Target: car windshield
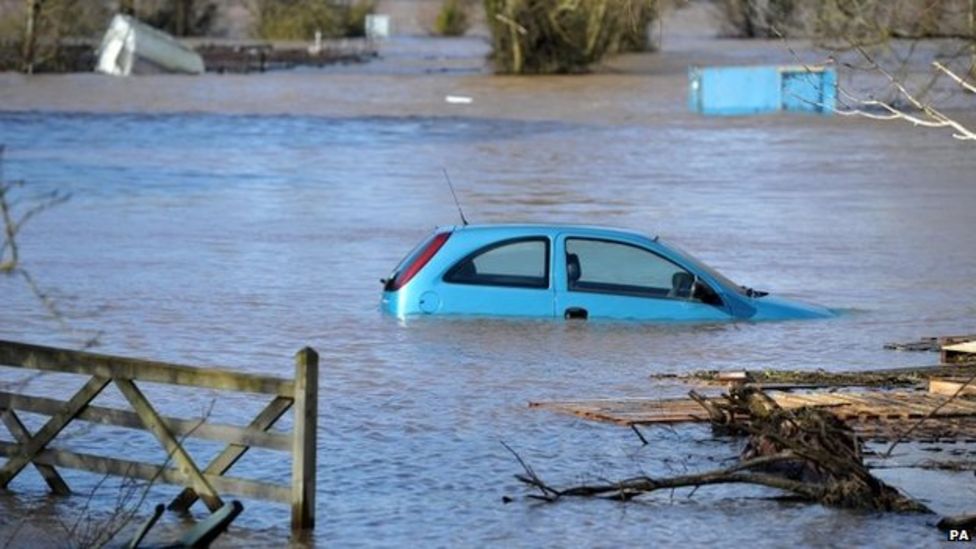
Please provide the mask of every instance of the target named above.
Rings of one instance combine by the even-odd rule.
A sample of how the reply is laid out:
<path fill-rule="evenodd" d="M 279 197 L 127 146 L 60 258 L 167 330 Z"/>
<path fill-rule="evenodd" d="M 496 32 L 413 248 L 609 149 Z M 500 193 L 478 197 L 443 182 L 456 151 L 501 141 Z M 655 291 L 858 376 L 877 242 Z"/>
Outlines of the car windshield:
<path fill-rule="evenodd" d="M 745 286 L 739 285 L 716 270 L 702 262 L 678 246 L 669 241 L 658 239 L 659 242 L 676 253 L 690 266 L 695 270 L 702 271 L 706 273 L 726 288 L 736 292 L 741 295 L 749 297 L 767 295 L 763 292 L 757 292 Z"/>

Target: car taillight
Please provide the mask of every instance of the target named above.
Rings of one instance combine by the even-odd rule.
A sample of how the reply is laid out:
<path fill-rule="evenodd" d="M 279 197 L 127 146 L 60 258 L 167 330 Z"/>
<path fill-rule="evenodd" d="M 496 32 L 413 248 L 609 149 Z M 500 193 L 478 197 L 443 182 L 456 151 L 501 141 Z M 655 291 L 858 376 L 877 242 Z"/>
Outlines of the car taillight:
<path fill-rule="evenodd" d="M 446 242 L 450 236 L 451 232 L 443 232 L 433 236 L 429 242 L 405 264 L 401 270 L 395 274 L 395 276 L 386 283 L 384 289 L 386 291 L 397 291 L 409 282 L 436 254 Z"/>

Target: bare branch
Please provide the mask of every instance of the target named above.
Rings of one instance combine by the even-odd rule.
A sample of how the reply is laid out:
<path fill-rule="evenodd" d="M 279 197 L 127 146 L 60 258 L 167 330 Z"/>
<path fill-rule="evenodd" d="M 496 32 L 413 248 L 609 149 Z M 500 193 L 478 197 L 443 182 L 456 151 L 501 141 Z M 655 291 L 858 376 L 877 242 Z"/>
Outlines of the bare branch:
<path fill-rule="evenodd" d="M 890 445 L 886 451 L 882 455 L 883 458 L 889 458 L 895 447 L 903 441 L 923 423 L 934 416 L 940 410 L 960 396 L 966 388 L 976 380 L 976 372 L 962 384 L 958 388 L 950 397 L 934 408 L 927 414 L 914 423 L 910 428 L 903 433 L 894 441 Z"/>
<path fill-rule="evenodd" d="M 976 86 L 966 81 L 941 63 L 937 61 L 935 61 L 931 64 L 937 69 L 948 76 L 965 89 L 972 93 L 976 93 Z"/>
<path fill-rule="evenodd" d="M 976 130 L 971 129 L 920 98 L 922 94 L 927 94 L 941 73 L 946 74 L 966 91 L 976 93 L 976 86 L 968 82 L 937 61 L 932 63 L 937 70 L 923 90 L 921 94 L 910 91 L 903 82 L 903 77 L 897 77 L 879 63 L 865 48 L 862 43 L 851 42 L 850 49 L 858 52 L 868 66 L 860 68 L 849 64 L 844 65 L 856 70 L 872 70 L 884 76 L 901 97 L 917 112 L 910 112 L 897 106 L 893 102 L 857 97 L 838 85 L 839 95 L 852 103 L 843 102 L 843 109 L 817 104 L 822 107 L 832 108 L 835 113 L 844 116 L 858 116 L 878 120 L 903 120 L 917 126 L 932 128 L 948 128 L 954 131 L 953 137 L 960 140 L 976 140 Z M 783 41 L 794 60 L 810 71 L 811 67 L 803 61 L 784 35 L 774 28 L 773 32 Z M 897 70 L 902 75 L 906 74 L 908 63 L 915 46 L 914 41 L 908 53 L 904 58 L 894 54 L 901 64 Z"/>

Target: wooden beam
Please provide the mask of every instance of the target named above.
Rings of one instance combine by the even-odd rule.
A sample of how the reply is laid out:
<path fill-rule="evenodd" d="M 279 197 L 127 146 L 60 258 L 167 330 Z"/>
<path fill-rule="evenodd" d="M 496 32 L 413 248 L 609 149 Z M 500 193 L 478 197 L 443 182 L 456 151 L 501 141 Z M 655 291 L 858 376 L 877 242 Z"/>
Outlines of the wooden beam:
<path fill-rule="evenodd" d="M 271 428 L 276 421 L 291 407 L 293 400 L 285 397 L 275 397 L 248 426 L 248 430 L 265 430 Z M 222 475 L 234 465 L 247 451 L 250 447 L 246 443 L 230 444 L 217 456 L 210 462 L 204 471 L 204 475 Z M 196 502 L 199 497 L 193 488 L 186 488 L 168 505 L 169 510 L 186 511 Z"/>
<path fill-rule="evenodd" d="M 945 345 L 941 348 L 945 350 L 963 353 L 968 353 L 972 354 L 976 353 L 976 341 L 967 341 L 949 345 Z"/>
<path fill-rule="evenodd" d="M 251 426 L 244 428 L 232 425 L 206 423 L 202 424 L 197 420 L 190 420 L 168 417 L 162 417 L 163 424 L 176 436 L 183 436 L 202 439 L 221 441 L 227 443 L 285 451 L 290 451 L 292 447 L 291 435 L 280 433 L 269 433 L 264 429 Z M 144 430 L 144 425 L 138 415 L 130 411 L 90 405 L 80 412 L 75 419 L 106 425 L 111 425 Z M 64 405 L 63 401 L 42 397 L 0 392 L 0 409 L 9 408 L 29 412 L 50 415 L 58 412 Z M 290 404 L 291 400 L 284 397 L 276 397 L 286 401 Z"/>
<path fill-rule="evenodd" d="M 131 380 L 116 379 L 115 383 L 142 420 L 148 430 L 153 433 L 176 464 L 178 468 L 186 477 L 186 484 L 192 486 L 200 495 L 209 509 L 215 511 L 224 505 L 221 498 L 196 466 L 192 458 L 167 428 L 160 417 L 143 394 Z"/>
<path fill-rule="evenodd" d="M 976 341 L 964 341 L 960 342 L 946 337 L 946 343 L 941 348 L 941 362 L 944 364 L 954 364 L 976 360 Z"/>
<path fill-rule="evenodd" d="M 295 355 L 294 427 L 293 432 L 292 471 L 292 530 L 314 529 L 315 512 L 317 445 L 318 355 L 312 348 L 305 347 Z"/>
<path fill-rule="evenodd" d="M 29 431 L 16 414 L 14 410 L 0 406 L 0 417 L 16 441 L 23 445 L 30 441 L 31 436 Z M 58 495 L 67 495 L 72 492 L 66 483 L 53 466 L 34 463 L 34 466 L 54 493 Z"/>
<path fill-rule="evenodd" d="M 253 393 L 291 396 L 294 392 L 294 382 L 278 377 L 243 373 L 227 369 L 213 368 L 199 368 L 176 364 L 92 353 L 0 340 L 0 365 L 38 370 L 80 374 L 111 378 L 125 379 Z"/>
<path fill-rule="evenodd" d="M 101 475 L 112 475 L 128 478 L 185 486 L 186 477 L 184 473 L 173 467 L 163 467 L 132 461 L 50 448 L 39 452 L 35 457 L 36 463 L 85 471 Z M 257 481 L 213 475 L 206 475 L 206 479 L 211 485 L 225 493 L 238 495 L 244 497 L 287 503 L 291 500 L 290 487 Z M 17 455 L 18 445 L 10 442 L 0 441 L 0 456 L 8 456 Z"/>
<path fill-rule="evenodd" d="M 20 451 L 9 459 L 0 470 L 0 488 L 5 488 L 9 483 L 23 468 L 26 464 L 33 460 L 34 455 L 44 448 L 90 401 L 94 399 L 109 382 L 107 378 L 95 376 L 89 379 L 81 389 L 72 396 L 61 411 L 50 418 L 40 430 L 28 441 L 20 445 Z"/>
<path fill-rule="evenodd" d="M 962 389 L 960 394 L 965 395 L 971 395 L 976 394 L 976 382 L 968 385 L 963 388 L 967 379 L 938 379 L 934 378 L 929 380 L 929 385 L 928 389 L 929 393 L 950 396 L 952 396 Z"/>

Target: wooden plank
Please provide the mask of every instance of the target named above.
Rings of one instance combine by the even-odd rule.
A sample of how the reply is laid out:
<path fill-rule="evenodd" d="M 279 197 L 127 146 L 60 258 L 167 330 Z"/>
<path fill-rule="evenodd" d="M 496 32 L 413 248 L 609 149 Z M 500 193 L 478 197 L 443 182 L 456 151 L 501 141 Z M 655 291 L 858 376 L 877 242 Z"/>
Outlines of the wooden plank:
<path fill-rule="evenodd" d="M 856 396 L 863 402 L 862 407 L 872 413 L 877 415 L 883 419 L 890 420 L 896 420 L 900 419 L 905 420 L 923 417 L 929 410 L 922 412 L 918 411 L 923 407 L 915 407 L 908 402 L 902 403 L 884 398 L 875 393 L 865 393 Z"/>
<path fill-rule="evenodd" d="M 318 354 L 311 348 L 305 347 L 296 354 L 295 365 L 294 419 L 292 461 L 292 529 L 297 530 L 314 528 L 315 512 L 317 445 L 318 360 Z"/>
<path fill-rule="evenodd" d="M 930 393 L 949 396 L 954 395 L 964 385 L 966 380 L 943 378 L 931 378 L 929 382 L 928 390 Z M 963 389 L 961 394 L 972 395 L 976 395 L 976 381 Z"/>
<path fill-rule="evenodd" d="M 640 423 L 691 421 L 705 413 L 701 406 L 689 399 L 671 400 L 625 399 L 620 401 L 602 400 L 593 402 L 589 401 L 560 401 L 530 402 L 531 407 L 542 408 L 558 412 L 572 414 L 581 417 L 612 421 L 623 424 L 629 424 L 633 422 L 623 417 L 628 415 L 640 418 Z"/>
<path fill-rule="evenodd" d="M 186 475 L 181 471 L 172 467 L 162 467 L 143 463 L 63 450 L 49 448 L 41 451 L 35 456 L 37 462 L 47 465 L 86 471 L 102 475 L 112 475 L 128 478 L 185 486 Z M 292 497 L 289 487 L 259 481 L 214 475 L 206 475 L 206 480 L 213 486 L 222 492 L 257 499 L 288 503 Z M 0 441 L 0 456 L 12 456 L 18 453 L 18 445 L 10 442 Z"/>
<path fill-rule="evenodd" d="M 819 402 L 813 401 L 801 394 L 789 393 L 774 393 L 769 395 L 777 404 L 784 408 L 796 408 L 806 406 L 815 406 L 820 404 Z"/>
<path fill-rule="evenodd" d="M 976 403 L 966 398 L 959 398 L 946 402 L 951 398 L 948 396 L 931 394 L 925 393 L 912 398 L 914 401 L 921 405 L 927 406 L 930 410 L 942 406 L 938 412 L 936 417 L 957 416 L 967 416 L 976 414 Z"/>
<path fill-rule="evenodd" d="M 172 457 L 178 468 L 186 476 L 186 484 L 192 486 L 211 511 L 215 511 L 223 506 L 223 502 L 215 490 L 198 469 L 191 457 L 166 427 L 159 416 L 146 398 L 131 380 L 118 379 L 114 382 L 136 411 L 148 430 L 153 433 L 167 451 L 167 455 Z"/>
<path fill-rule="evenodd" d="M 197 420 L 190 420 L 168 417 L 162 417 L 163 424 L 176 436 L 183 436 L 283 451 L 290 451 L 292 444 L 291 436 L 284 434 L 267 432 L 263 429 L 250 426 L 246 428 L 231 425 L 206 423 L 202 424 Z M 126 410 L 89 405 L 80 412 L 76 419 L 104 425 L 111 425 L 144 430 L 144 426 L 138 415 Z M 64 402 L 56 399 L 0 392 L 0 408 L 10 408 L 40 414 L 52 415 L 62 409 Z"/>
<path fill-rule="evenodd" d="M 80 374 L 100 377 L 125 379 L 253 393 L 289 396 L 294 393 L 294 382 L 283 378 L 245 373 L 219 368 L 201 368 L 162 362 L 99 354 L 0 340 L 0 365 L 38 370 Z"/>
<path fill-rule="evenodd" d="M 796 408 L 804 406 L 815 407 L 834 407 L 847 405 L 848 403 L 842 399 L 838 399 L 834 393 L 824 394 L 807 394 L 785 393 L 773 393 L 768 395 L 782 407 L 787 408 Z"/>
<path fill-rule="evenodd" d="M 834 394 L 833 396 L 838 399 L 846 402 L 848 406 L 835 412 L 832 409 L 831 412 L 837 414 L 840 418 L 853 421 L 862 421 L 872 419 L 882 419 L 903 418 L 907 419 L 904 409 L 892 408 L 885 403 L 873 402 L 863 394 Z"/>
<path fill-rule="evenodd" d="M 976 353 L 976 341 L 970 341 L 973 336 L 968 336 L 964 338 L 948 337 L 939 339 L 942 344 L 941 351 L 941 362 L 948 364 L 953 364 L 971 361 L 975 358 L 974 353 Z"/>
<path fill-rule="evenodd" d="M 25 444 L 30 440 L 31 436 L 28 430 L 13 410 L 0 405 L 0 417 L 7 428 L 18 443 Z M 71 493 L 70 489 L 58 472 L 52 466 L 34 463 L 36 469 L 51 489 L 53 493 L 60 495 L 67 495 Z"/>
<path fill-rule="evenodd" d="M 920 403 L 909 400 L 900 400 L 881 393 L 871 393 L 871 398 L 890 407 L 900 407 L 904 409 L 909 416 L 923 416 L 929 413 L 933 408 Z"/>
<path fill-rule="evenodd" d="M 679 409 L 700 410 L 702 407 L 689 398 L 669 399 L 625 398 L 620 400 L 608 399 L 581 400 L 535 401 L 530 401 L 528 405 L 531 408 L 537 408 L 556 409 L 560 408 L 569 409 L 590 409 L 595 411 L 613 409 L 639 409 L 643 410 L 650 409 L 673 410 Z"/>
<path fill-rule="evenodd" d="M 204 475 L 222 475 L 234 465 L 247 451 L 250 447 L 246 443 L 230 444 L 217 456 L 210 462 L 204 471 Z M 267 430 L 292 406 L 292 399 L 283 397 L 276 397 L 259 414 L 249 425 L 249 430 Z M 169 510 L 186 511 L 196 502 L 199 497 L 192 488 L 186 488 L 168 505 Z M 290 448 L 292 438 L 288 437 L 288 443 Z"/>
<path fill-rule="evenodd" d="M 944 345 L 942 348 L 943 350 L 961 353 L 976 353 L 976 341 L 967 341 L 965 342 L 952 344 L 950 345 Z"/>
<path fill-rule="evenodd" d="M 805 406 L 817 407 L 850 421 L 853 428 L 866 432 L 883 430 L 888 433 L 895 432 L 893 424 L 905 425 L 928 413 L 946 399 L 918 392 L 904 393 L 870 391 L 863 393 L 813 393 L 803 394 L 770 392 L 770 396 L 782 407 L 789 409 Z M 601 399 L 594 401 L 557 401 L 531 402 L 530 406 L 574 415 L 591 420 L 609 422 L 621 425 L 649 425 L 657 423 L 706 422 L 708 417 L 695 402 L 689 399 L 671 400 L 631 399 L 612 400 Z M 934 424 L 940 422 L 945 426 L 949 418 L 976 418 L 976 400 L 958 399 L 943 407 L 930 421 Z M 885 422 L 884 426 L 868 427 L 879 422 Z M 938 433 L 938 429 L 932 428 L 926 432 Z"/>
<path fill-rule="evenodd" d="M 60 412 L 51 417 L 31 439 L 20 446 L 20 451 L 11 457 L 0 470 L 0 488 L 5 488 L 9 483 L 23 468 L 26 464 L 33 460 L 34 455 L 46 446 L 90 401 L 94 399 L 109 382 L 107 378 L 95 376 L 88 380 L 67 402 Z"/>

